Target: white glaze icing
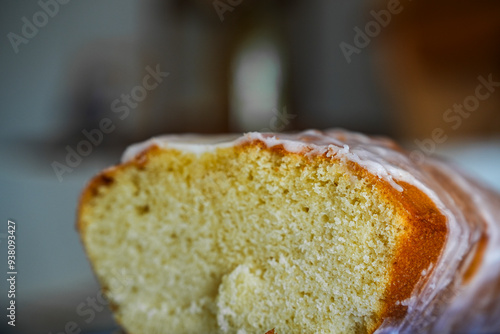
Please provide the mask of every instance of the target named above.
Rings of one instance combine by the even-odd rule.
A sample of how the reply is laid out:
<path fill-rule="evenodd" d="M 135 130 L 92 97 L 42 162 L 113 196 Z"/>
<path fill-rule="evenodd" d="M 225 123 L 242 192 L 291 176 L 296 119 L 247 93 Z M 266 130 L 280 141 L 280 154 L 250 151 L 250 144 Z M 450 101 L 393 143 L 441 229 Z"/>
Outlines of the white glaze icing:
<path fill-rule="evenodd" d="M 411 298 L 399 302 L 409 308 L 404 319 L 396 324 L 384 323 L 375 333 L 412 333 L 418 330 L 433 333 L 446 333 L 454 330 L 467 328 L 475 331 L 481 328 L 500 330 L 500 290 L 489 294 L 487 287 L 500 278 L 500 197 L 474 182 L 452 167 L 438 160 L 430 159 L 418 163 L 410 158 L 408 154 L 398 149 L 392 141 L 382 138 L 372 138 L 361 134 L 338 130 L 321 131 L 309 130 L 296 134 L 248 133 L 243 136 L 234 135 L 222 136 L 203 136 L 189 135 L 157 137 L 128 148 L 121 159 L 126 162 L 151 146 L 166 147 L 197 154 L 202 154 L 219 148 L 235 146 L 258 140 L 270 147 L 281 145 L 286 151 L 311 155 L 324 155 L 354 162 L 376 176 L 386 181 L 398 191 L 404 191 L 397 181 L 403 181 L 418 188 L 428 196 L 447 219 L 448 233 L 445 246 L 437 262 L 422 273 L 422 277 L 428 277 L 427 282 L 423 279 L 415 288 Z M 469 261 L 475 245 L 482 236 L 487 236 L 488 241 L 482 262 L 477 272 L 467 284 L 462 283 L 462 276 L 467 267 L 464 262 Z M 485 308 L 480 312 L 473 313 L 479 302 Z M 464 213 L 468 206 L 475 208 Z M 450 190 L 450 185 L 456 187 L 456 191 Z"/>
<path fill-rule="evenodd" d="M 172 148 L 187 152 L 198 154 L 201 154 L 205 152 L 212 151 L 220 147 L 229 147 L 235 145 L 235 140 L 241 136 L 233 134 L 225 135 L 220 135 L 204 136 L 192 134 L 186 134 L 182 135 L 166 135 L 152 138 L 146 141 L 135 144 L 127 148 L 122 156 L 122 163 L 130 160 L 151 146 L 157 146 L 161 148 Z"/>

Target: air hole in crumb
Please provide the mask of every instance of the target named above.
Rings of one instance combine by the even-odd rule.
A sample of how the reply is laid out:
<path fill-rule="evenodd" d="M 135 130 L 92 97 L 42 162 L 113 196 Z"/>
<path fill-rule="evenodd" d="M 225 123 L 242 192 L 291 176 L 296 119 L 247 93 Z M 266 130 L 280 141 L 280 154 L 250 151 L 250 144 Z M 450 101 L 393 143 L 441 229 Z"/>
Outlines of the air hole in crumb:
<path fill-rule="evenodd" d="M 328 215 L 324 214 L 321 216 L 321 220 L 323 223 L 327 223 L 329 222 L 329 218 Z"/>
<path fill-rule="evenodd" d="M 137 251 L 140 253 L 144 252 L 143 251 L 143 246 L 141 244 L 137 243 L 136 246 Z"/>
<path fill-rule="evenodd" d="M 309 212 L 309 207 L 302 207 L 302 210 L 307 213 Z"/>
<path fill-rule="evenodd" d="M 149 205 L 144 205 L 136 207 L 137 213 L 140 215 L 144 215 L 150 212 L 150 208 Z"/>
<path fill-rule="evenodd" d="M 136 175 L 138 174 L 134 174 L 131 179 L 132 182 L 135 188 L 134 191 L 133 195 L 137 197 L 138 196 L 140 191 L 139 190 L 139 182 L 140 184 L 139 177 Z"/>
<path fill-rule="evenodd" d="M 311 297 L 311 293 L 309 292 L 301 291 L 300 294 L 303 298 L 307 297 Z"/>

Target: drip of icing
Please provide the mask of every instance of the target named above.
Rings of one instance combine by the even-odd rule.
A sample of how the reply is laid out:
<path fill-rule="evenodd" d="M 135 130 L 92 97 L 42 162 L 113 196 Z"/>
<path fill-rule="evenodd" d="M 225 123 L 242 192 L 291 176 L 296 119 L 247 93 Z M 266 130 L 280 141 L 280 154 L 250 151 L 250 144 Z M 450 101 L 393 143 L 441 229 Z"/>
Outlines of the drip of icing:
<path fill-rule="evenodd" d="M 403 181 L 416 187 L 426 194 L 447 219 L 448 234 L 444 248 L 437 262 L 421 274 L 429 279 L 420 281 L 409 299 L 399 302 L 409 308 L 406 315 L 398 324 L 384 322 L 375 333 L 411 333 L 418 329 L 431 333 L 444 333 L 454 330 L 468 328 L 472 330 L 480 328 L 500 329 L 500 310 L 500 291 L 489 292 L 486 288 L 500 279 L 500 224 L 497 217 L 500 217 L 500 197 L 472 181 L 455 169 L 437 160 L 428 159 L 418 164 L 390 140 L 382 138 L 372 138 L 361 134 L 338 130 L 321 131 L 309 130 L 296 134 L 248 133 L 243 136 L 234 135 L 213 137 L 203 136 L 162 136 L 133 146 L 127 149 L 122 159 L 124 162 L 130 160 L 150 146 L 167 147 L 190 153 L 201 154 L 221 148 L 236 146 L 255 141 L 260 141 L 269 147 L 282 146 L 286 151 L 308 155 L 324 155 L 354 162 L 379 178 L 385 180 L 397 191 L 404 191 L 397 181 Z M 465 270 L 462 265 L 468 257 L 481 236 L 486 236 L 488 241 L 480 267 L 470 281 L 466 284 L 461 280 Z M 491 314 L 489 318 L 482 317 L 480 312 L 472 313 L 475 305 L 483 305 L 483 313 Z M 490 312 L 485 312 L 487 306 Z"/>

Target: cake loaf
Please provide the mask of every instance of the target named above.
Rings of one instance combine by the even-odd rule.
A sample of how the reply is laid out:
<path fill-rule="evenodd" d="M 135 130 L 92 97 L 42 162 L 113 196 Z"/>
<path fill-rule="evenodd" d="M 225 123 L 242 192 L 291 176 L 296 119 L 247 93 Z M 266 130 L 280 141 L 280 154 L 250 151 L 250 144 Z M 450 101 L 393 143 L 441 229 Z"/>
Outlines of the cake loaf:
<path fill-rule="evenodd" d="M 163 136 L 133 146 L 126 151 L 121 164 L 103 171 L 88 184 L 81 197 L 77 227 L 93 268 L 118 321 L 129 334 L 176 333 L 265 333 L 274 329 L 276 333 L 401 333 L 500 332 L 500 196 L 443 162 L 429 158 L 417 162 L 392 141 L 340 130 L 310 131 L 294 134 L 249 133 L 242 136 Z"/>

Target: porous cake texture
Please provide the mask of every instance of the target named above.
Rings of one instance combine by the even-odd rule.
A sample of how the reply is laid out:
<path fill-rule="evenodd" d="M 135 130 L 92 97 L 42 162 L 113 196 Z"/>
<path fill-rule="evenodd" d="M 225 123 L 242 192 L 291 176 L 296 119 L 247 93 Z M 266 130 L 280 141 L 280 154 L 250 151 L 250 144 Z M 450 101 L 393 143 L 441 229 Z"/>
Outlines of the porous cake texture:
<path fill-rule="evenodd" d="M 363 163 L 363 154 L 349 157 L 349 147 L 340 143 L 319 145 L 316 131 L 300 134 L 298 147 L 292 140 L 279 143 L 276 136 L 256 134 L 216 144 L 186 138 L 172 138 L 139 146 L 128 152 L 124 163 L 103 172 L 91 181 L 82 195 L 78 226 L 88 256 L 119 323 L 131 334 L 149 333 L 265 333 L 273 329 L 278 333 L 370 333 L 381 327 L 395 326 L 408 315 L 409 300 L 422 291 L 434 271 L 445 248 L 449 228 L 446 217 L 429 195 L 406 177 L 395 178 L 373 163 Z M 339 132 L 330 136 L 339 142 L 348 134 Z M 398 151 L 384 144 L 384 149 Z"/>

